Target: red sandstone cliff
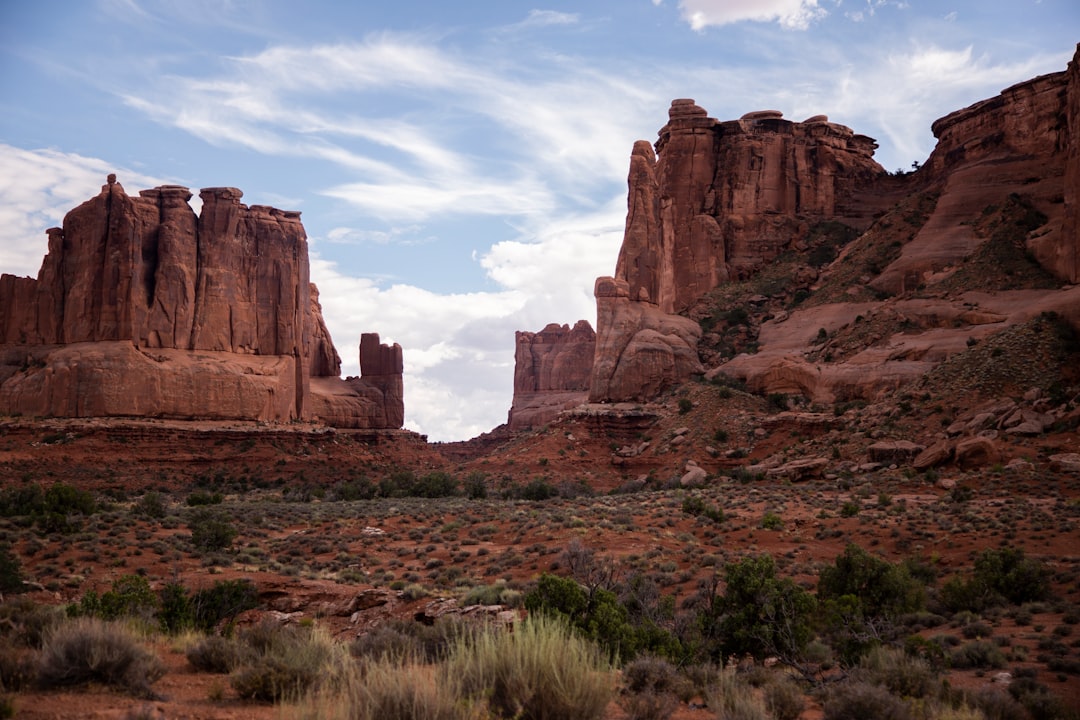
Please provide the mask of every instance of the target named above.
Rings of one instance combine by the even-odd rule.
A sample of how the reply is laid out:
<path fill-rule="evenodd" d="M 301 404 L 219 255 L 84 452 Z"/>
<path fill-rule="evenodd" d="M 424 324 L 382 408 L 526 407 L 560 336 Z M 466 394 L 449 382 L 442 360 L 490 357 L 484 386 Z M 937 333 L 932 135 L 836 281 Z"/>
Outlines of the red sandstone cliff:
<path fill-rule="evenodd" d="M 920 171 L 903 176 L 888 175 L 872 158 L 876 142 L 820 115 L 794 123 L 774 111 L 752 112 L 735 121 L 717 122 L 691 100 L 674 100 L 656 144 L 638 140 L 631 152 L 625 232 L 614 276 L 597 279 L 597 334 L 589 397 L 594 402 L 646 400 L 700 372 L 701 328 L 684 314 L 713 313 L 706 293 L 730 281 L 748 279 L 787 249 L 805 253 L 812 228 L 823 221 L 836 221 L 863 235 L 844 249 L 834 264 L 801 265 L 793 273 L 806 297 L 821 289 L 823 299 L 792 312 L 769 312 L 765 306 L 792 303 L 790 288 L 756 301 L 762 318 L 753 322 L 760 353 L 742 355 L 712 371 L 737 375 L 762 392 L 798 393 L 819 400 L 874 396 L 917 378 L 969 343 L 1045 310 L 1058 312 L 1080 328 L 1080 307 L 1075 288 L 1028 285 L 1015 277 L 965 279 L 968 265 L 986 257 L 994 228 L 986 223 L 986 212 L 1006 213 L 1010 207 L 1030 207 L 1020 244 L 1043 269 L 1065 283 L 1080 283 L 1080 48 L 1066 71 L 1035 78 L 939 120 L 932 127 L 939 144 Z M 885 346 L 868 347 L 838 363 L 816 361 L 822 331 L 841 334 L 863 316 L 917 323 L 927 332 L 894 336 Z M 519 359 L 514 395 L 535 382 L 536 369 Z"/>
<path fill-rule="evenodd" d="M 508 425 L 514 431 L 543 425 L 556 417 L 560 411 L 581 404 L 587 400 L 597 336 L 588 321 L 580 320 L 571 328 L 567 325 L 550 324 L 538 333 L 520 331 L 516 333 L 515 367 L 513 404 L 509 414 Z"/>
<path fill-rule="evenodd" d="M 352 389 L 340 379 L 340 360 L 323 321 L 316 288 L 310 283 L 306 235 L 297 212 L 241 204 L 237 188 L 202 189 L 203 210 L 198 217 L 187 203 L 192 193 L 180 186 L 162 186 L 129 197 L 111 175 L 99 195 L 67 213 L 63 228 L 49 229 L 49 250 L 36 279 L 0 275 L 0 413 L 86 417 L 104 415 L 265 420 L 316 419 L 312 398 L 329 392 L 336 396 L 334 422 L 351 427 L 401 427 L 400 348 L 396 391 L 384 392 L 385 377 L 372 381 L 379 398 Z M 320 378 L 320 388 L 313 393 L 310 379 Z"/>

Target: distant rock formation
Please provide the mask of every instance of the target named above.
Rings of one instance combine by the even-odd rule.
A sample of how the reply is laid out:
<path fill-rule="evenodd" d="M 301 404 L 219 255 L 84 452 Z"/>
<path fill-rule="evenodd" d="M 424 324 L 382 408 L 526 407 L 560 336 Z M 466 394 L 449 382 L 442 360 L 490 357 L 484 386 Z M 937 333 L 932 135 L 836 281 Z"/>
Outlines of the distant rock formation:
<path fill-rule="evenodd" d="M 817 115 L 802 123 L 785 120 L 777 110 L 749 113 L 736 121 L 718 122 L 690 99 L 673 100 L 667 124 L 660 130 L 655 149 L 643 140 L 635 143 L 630 163 L 628 212 L 624 238 L 614 276 L 628 284 L 630 300 L 649 302 L 668 314 L 687 310 L 699 297 L 722 282 L 747 276 L 805 235 L 811 221 L 829 219 L 852 204 L 857 192 L 884 172 L 872 158 L 876 141 Z"/>
<path fill-rule="evenodd" d="M 573 327 L 551 323 L 539 332 L 516 332 L 516 343 L 513 403 L 509 414 L 508 423 L 511 430 L 521 430 L 540 426 L 554 419 L 561 411 L 584 403 L 588 399 L 589 385 L 596 345 L 596 335 L 591 325 L 585 320 L 580 320 Z"/>
<path fill-rule="evenodd" d="M 590 402 L 644 401 L 704 370 L 697 356 L 697 343 L 701 336 L 701 326 L 688 318 L 663 312 L 650 303 L 631 300 L 626 281 L 602 276 L 596 282 L 594 291 L 597 301 L 597 341 L 589 391 Z"/>
<path fill-rule="evenodd" d="M 371 384 L 379 398 L 340 380 L 340 360 L 322 318 L 317 289 L 310 283 L 306 235 L 298 213 L 240 203 L 242 192 L 234 188 L 202 189 L 202 212 L 197 217 L 189 205 L 190 190 L 179 186 L 163 186 L 128 196 L 112 174 L 100 194 L 66 214 L 63 228 L 49 228 L 49 250 L 36 279 L 0 275 L 0 413 L 39 416 L 122 416 L 283 421 L 315 419 L 327 404 L 319 395 L 334 397 L 334 423 L 348 427 L 398 427 L 402 426 L 400 350 L 397 346 L 397 391 L 385 391 L 384 364 Z"/>
<path fill-rule="evenodd" d="M 893 297 L 921 288 L 942 287 L 986 241 L 986 232 L 976 227 L 983 211 L 1021 196 L 1039 218 L 1022 243 L 1043 268 L 1066 283 L 1080 283 L 1080 45 L 1067 70 L 1019 83 L 996 96 L 941 118 L 932 127 L 939 144 L 918 172 L 889 174 L 873 159 L 876 142 L 820 115 L 795 123 L 770 110 L 748 113 L 738 120 L 719 122 L 690 99 L 673 100 L 657 143 L 635 142 L 630 159 L 626 228 L 614 275 L 597 279 L 596 345 L 588 397 L 594 403 L 646 400 L 702 371 L 697 355 L 701 329 L 687 317 L 707 292 L 726 282 L 748 278 L 787 249 L 806 250 L 804 242 L 814 225 L 832 219 L 863 232 L 906 197 L 920 192 L 931 198 L 927 217 L 913 220 L 914 234 L 894 242 L 895 252 L 850 280 L 851 297 Z M 819 305 L 781 314 L 761 325 L 759 353 L 741 356 L 710 372 L 736 375 L 761 392 L 797 393 L 823 401 L 875 396 L 911 381 L 967 345 L 967 340 L 1029 318 L 1032 312 L 1056 312 L 1080 329 L 1080 308 L 1074 287 L 1051 292 L 959 296 L 953 287 L 946 300 L 932 302 L 936 315 L 922 335 L 894 338 L 891 345 L 871 347 L 839 364 L 807 360 L 823 329 L 834 331 L 875 312 L 880 303 Z M 829 272 L 803 267 L 820 286 Z M 951 318 L 949 328 L 938 325 L 940 318 Z M 881 308 L 883 317 L 898 310 Z"/>

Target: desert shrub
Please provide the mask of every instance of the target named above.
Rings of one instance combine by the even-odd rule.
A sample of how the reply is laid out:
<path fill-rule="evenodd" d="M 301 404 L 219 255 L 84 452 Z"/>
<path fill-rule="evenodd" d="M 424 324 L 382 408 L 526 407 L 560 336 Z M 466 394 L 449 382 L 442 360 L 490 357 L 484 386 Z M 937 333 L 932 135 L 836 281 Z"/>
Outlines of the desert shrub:
<path fill-rule="evenodd" d="M 910 710 L 905 702 L 892 694 L 884 687 L 870 683 L 855 681 L 847 681 L 835 687 L 829 694 L 823 704 L 824 720 L 866 720 L 870 718 L 877 720 L 909 720 L 912 716 Z"/>
<path fill-rule="evenodd" d="M 158 620 L 162 630 L 167 633 L 178 633 L 193 628 L 195 624 L 195 611 L 186 588 L 180 582 L 171 582 L 165 584 L 159 592 L 158 599 L 159 603 Z"/>
<path fill-rule="evenodd" d="M 216 581 L 211 587 L 195 592 L 190 602 L 194 610 L 195 624 L 198 629 L 208 632 L 213 630 L 223 622 L 230 626 L 240 613 L 258 607 L 258 589 L 252 581 L 245 579 Z"/>
<path fill-rule="evenodd" d="M 450 497 L 456 495 L 458 491 L 458 483 L 449 473 L 442 471 L 433 471 L 419 478 L 415 484 L 412 494 L 420 497 L 429 498 Z"/>
<path fill-rule="evenodd" d="M 138 696 L 145 697 L 153 696 L 150 685 L 164 674 L 164 665 L 157 657 L 144 649 L 130 631 L 121 624 L 103 621 L 97 618 L 86 617 L 71 620 L 56 627 L 46 640 L 41 651 L 38 670 L 38 683 L 46 689 L 80 685 L 95 681 Z"/>
<path fill-rule="evenodd" d="M 678 405 L 678 410 L 679 414 L 686 414 L 690 412 L 693 408 L 693 402 L 688 398 L 679 398 Z"/>
<path fill-rule="evenodd" d="M 10 691 L 15 692 L 31 687 L 37 675 L 36 664 L 32 654 L 26 652 L 5 638 L 0 641 L 0 691 Z"/>
<path fill-rule="evenodd" d="M 157 599 L 152 591 L 146 578 L 136 575 L 125 575 L 115 580 L 110 590 L 98 595 L 92 591 L 86 593 L 81 600 L 77 610 L 71 614 L 99 617 L 104 620 L 114 620 L 126 617 L 134 617 L 148 619 L 155 613 L 157 606 Z"/>
<path fill-rule="evenodd" d="M 578 636 L 566 623 L 550 617 L 531 617 L 516 627 L 513 634 L 486 629 L 455 643 L 447 662 L 442 666 L 443 678 L 458 678 L 464 695 L 471 698 L 486 698 L 492 712 L 499 717 L 535 720 L 589 720 L 602 718 L 614 690 L 611 669 L 601 649 Z"/>
<path fill-rule="evenodd" d="M 856 597 L 863 611 L 869 615 L 892 617 L 909 612 L 916 612 L 922 608 L 925 600 L 923 584 L 912 578 L 905 565 L 892 563 L 872 555 L 857 545 L 849 544 L 841 555 L 837 556 L 833 564 L 823 567 L 819 575 L 818 590 L 820 599 L 835 599 L 848 595 Z"/>
<path fill-rule="evenodd" d="M 193 507 L 216 505 L 221 504 L 224 499 L 223 495 L 218 492 L 211 492 L 203 490 L 197 490 L 190 493 L 186 499 L 186 505 Z"/>
<path fill-rule="evenodd" d="M 770 720 L 770 716 L 763 700 L 755 694 L 750 686 L 731 671 L 721 672 L 711 685 L 706 688 L 704 695 L 708 707 L 715 712 L 718 720 Z"/>
<path fill-rule="evenodd" d="M 990 687 L 985 687 L 967 696 L 967 701 L 980 711 L 987 720 L 1028 720 L 1027 714 L 1023 707 L 1006 691 Z"/>
<path fill-rule="evenodd" d="M 17 709 L 13 698 L 9 696 L 0 694 L 0 718 L 11 718 L 15 716 Z"/>
<path fill-rule="evenodd" d="M 1033 720 L 1071 720 L 1077 717 L 1075 710 L 1070 710 L 1062 699 L 1049 691 L 1047 687 L 1030 678 L 1017 678 L 1009 685 L 1008 692 L 1028 713 Z"/>
<path fill-rule="evenodd" d="M 805 696 L 803 690 L 796 681 L 786 674 L 774 674 L 763 687 L 763 694 L 765 705 L 773 720 L 796 720 L 801 716 L 805 706 Z"/>
<path fill-rule="evenodd" d="M 888 647 L 876 647 L 862 658 L 854 675 L 858 678 L 887 688 L 891 693 L 902 697 L 923 698 L 932 694 L 938 686 L 936 674 L 927 662 L 919 657 L 910 655 L 899 649 Z"/>
<path fill-rule="evenodd" d="M 245 655 L 245 648 L 239 644 L 235 638 L 215 635 L 204 635 L 187 647 L 185 654 L 188 661 L 196 670 L 203 672 L 225 674 L 231 672 L 239 666 Z"/>
<path fill-rule="evenodd" d="M 332 681 L 339 668 L 334 666 L 338 659 L 337 646 L 327 634 L 315 627 L 283 626 L 264 623 L 245 630 L 238 635 L 237 641 L 241 648 L 241 664 L 231 675 L 230 682 L 240 698 L 270 701 L 297 698 L 315 689 L 320 682 Z"/>
<path fill-rule="evenodd" d="M 587 638 L 596 642 L 611 656 L 619 660 L 627 661 L 633 658 L 639 648 L 642 639 L 630 621 L 628 610 L 620 601 L 614 592 L 598 587 L 588 592 L 572 578 L 562 578 L 545 573 L 538 579 L 537 587 L 525 594 L 524 604 L 529 613 L 551 617 L 565 622 L 578 630 Z"/>
<path fill-rule="evenodd" d="M 365 475 L 355 479 L 338 483 L 332 490 L 332 497 L 339 501 L 352 502 L 372 499 L 378 494 L 378 487 L 369 479 Z"/>
<path fill-rule="evenodd" d="M 191 543 L 198 550 L 205 552 L 220 551 L 230 548 L 238 533 L 227 516 L 223 513 L 204 508 L 200 508 L 191 514 L 188 523 L 191 533 Z"/>
<path fill-rule="evenodd" d="M 840 516 L 844 518 L 856 517 L 861 511 L 861 507 L 857 502 L 851 501 L 845 501 L 840 510 Z"/>
<path fill-rule="evenodd" d="M 726 590 L 722 596 L 715 595 L 702 621 L 703 635 L 718 644 L 712 653 L 715 659 L 717 649 L 724 657 L 748 655 L 760 659 L 772 654 L 791 662 L 800 657 L 813 636 L 813 620 L 816 609 L 815 598 L 788 578 L 776 578 L 774 558 L 767 554 L 756 557 L 749 557 L 726 565 L 724 572 Z"/>
<path fill-rule="evenodd" d="M 45 532 L 56 532 L 69 533 L 78 529 L 78 523 L 72 520 L 70 516 L 86 516 L 94 514 L 97 510 L 97 504 L 91 494 L 64 483 L 57 483 L 44 490 L 37 483 L 4 490 L 0 493 L 0 516 L 9 517 L 29 517 Z"/>
<path fill-rule="evenodd" d="M 1041 561 L 1026 557 L 1023 549 L 1008 547 L 995 549 L 987 549 L 974 562 L 974 579 L 983 584 L 1009 601 L 1014 604 L 1044 600 L 1049 594 L 1050 572 Z"/>
<path fill-rule="evenodd" d="M 781 393 L 770 393 L 767 397 L 767 404 L 770 412 L 783 412 L 789 410 L 788 399 L 788 395 Z"/>
<path fill-rule="evenodd" d="M 766 512 L 761 521 L 761 526 L 763 529 L 774 530 L 782 530 L 784 525 L 782 518 L 778 514 L 771 512 Z"/>
<path fill-rule="evenodd" d="M 415 473 L 407 469 L 399 469 L 391 472 L 382 478 L 379 483 L 379 489 L 378 494 L 382 497 L 406 497 L 414 494 L 414 490 L 417 480 Z"/>
<path fill-rule="evenodd" d="M 487 488 L 486 475 L 481 472 L 475 471 L 468 474 L 462 484 L 462 489 L 465 495 L 470 499 L 483 499 L 487 497 Z"/>
<path fill-rule="evenodd" d="M 719 523 L 724 521 L 724 514 L 722 510 L 711 504 L 704 501 L 701 497 L 695 496 L 687 496 L 682 503 L 682 511 L 691 515 L 708 518 L 714 522 Z"/>
<path fill-rule="evenodd" d="M 151 518 L 158 519 L 164 518 L 167 513 L 167 502 L 164 496 L 158 492 L 146 492 L 133 507 L 134 512 Z"/>
<path fill-rule="evenodd" d="M 0 627 L 6 640 L 17 646 L 35 648 L 40 648 L 53 629 L 63 621 L 63 611 L 56 607 L 38 604 L 26 597 L 17 597 L 0 603 Z"/>
<path fill-rule="evenodd" d="M 433 625 L 400 619 L 381 624 L 369 632 L 356 638 L 349 646 L 349 652 L 353 657 L 377 660 L 390 659 L 401 661 L 408 659 L 429 662 L 443 661 L 453 645 L 466 631 L 468 621 L 449 615 L 437 619 Z"/>
<path fill-rule="evenodd" d="M 544 479 L 538 478 L 516 489 L 512 496 L 522 499 L 535 502 L 547 500 L 558 496 L 559 492 L 557 487 Z"/>
<path fill-rule="evenodd" d="M 1 543 L 0 548 L 0 595 L 21 593 L 25 591 L 24 580 L 21 563 L 18 557 L 7 543 Z"/>
<path fill-rule="evenodd" d="M 362 678 L 356 673 L 352 674 L 341 693 L 302 703 L 302 719 L 341 718 L 344 704 L 344 716 L 354 720 L 480 720 L 476 709 L 461 701 L 455 680 L 442 675 L 431 676 L 427 668 L 412 660 L 383 659 L 365 666 Z"/>
<path fill-rule="evenodd" d="M 987 640 L 979 640 L 966 643 L 953 651 L 950 657 L 952 666 L 959 669 L 977 668 L 990 669 L 999 669 L 1005 667 L 1006 659 L 1001 649 L 994 642 Z"/>
<path fill-rule="evenodd" d="M 660 720 L 670 717 L 678 706 L 680 692 L 686 683 L 671 663 L 661 658 L 647 656 L 637 658 L 626 665 L 623 669 L 624 690 L 618 701 L 620 706 L 631 720 Z"/>
<path fill-rule="evenodd" d="M 507 586 L 505 582 L 500 581 L 490 585 L 478 586 L 472 588 L 463 596 L 460 602 L 461 606 L 478 605 L 503 605 L 509 607 L 520 607 L 523 603 L 523 596 L 521 592 Z"/>

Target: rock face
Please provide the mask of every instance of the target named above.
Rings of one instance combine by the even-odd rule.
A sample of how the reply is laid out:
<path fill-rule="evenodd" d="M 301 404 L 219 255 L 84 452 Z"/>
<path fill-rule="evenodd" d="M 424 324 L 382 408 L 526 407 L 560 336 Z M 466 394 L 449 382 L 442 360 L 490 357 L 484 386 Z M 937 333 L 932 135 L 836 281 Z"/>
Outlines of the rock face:
<path fill-rule="evenodd" d="M 203 212 L 197 217 L 188 203 L 192 193 L 180 186 L 163 186 L 128 196 L 112 174 L 100 194 L 68 213 L 61 228 L 49 229 L 49 250 L 36 279 L 0 275 L 0 413 L 85 417 L 102 415 L 264 420 L 314 419 L 312 377 L 336 396 L 354 396 L 352 411 L 339 413 L 338 420 L 349 427 L 400 427 L 402 410 L 361 411 L 371 400 L 350 391 L 340 378 L 340 361 L 321 315 L 317 290 L 310 284 L 306 235 L 298 213 L 240 203 L 242 193 L 234 188 L 202 189 Z M 358 417 L 386 417 L 374 425 Z M 381 376 L 373 382 L 381 388 L 387 381 Z M 398 387 L 402 380 L 398 347 Z M 383 394 L 401 400 L 401 392 Z"/>
<path fill-rule="evenodd" d="M 663 312 L 651 303 L 632 300 L 627 283 L 611 277 L 601 277 L 596 282 L 594 291 L 597 301 L 597 325 L 596 350 L 590 383 L 589 398 L 591 402 L 625 402 L 651 399 L 663 390 L 702 372 L 703 368 L 697 356 L 697 343 L 701 336 L 701 326 L 687 318 Z"/>
<path fill-rule="evenodd" d="M 596 333 L 586 320 L 580 320 L 572 327 L 551 323 L 538 333 L 520 331 L 516 333 L 516 343 L 513 404 L 509 414 L 508 424 L 512 430 L 521 430 L 542 425 L 555 418 L 562 410 L 579 405 L 587 401 L 596 342 Z"/>
<path fill-rule="evenodd" d="M 627 222 L 614 277 L 627 283 L 630 299 L 654 303 L 664 312 L 677 314 L 724 280 L 744 277 L 773 258 L 807 232 L 810 222 L 828 219 L 849 209 L 859 189 L 884 172 L 872 158 L 877 143 L 819 115 L 800 123 L 786 120 L 776 110 L 750 113 L 735 121 L 718 122 L 690 99 L 673 100 L 667 124 L 660 130 L 655 149 L 643 140 L 635 144 L 631 158 Z"/>

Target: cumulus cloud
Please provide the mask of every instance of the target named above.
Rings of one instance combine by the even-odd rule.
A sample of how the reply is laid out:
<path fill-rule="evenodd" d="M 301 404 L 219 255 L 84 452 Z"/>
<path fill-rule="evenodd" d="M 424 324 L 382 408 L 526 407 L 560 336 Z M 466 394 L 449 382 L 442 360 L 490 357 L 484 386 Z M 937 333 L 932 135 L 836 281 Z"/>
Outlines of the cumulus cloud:
<path fill-rule="evenodd" d="M 693 29 L 699 31 L 711 26 L 720 26 L 744 21 L 777 22 L 783 27 L 791 29 L 805 30 L 814 22 L 824 17 L 828 12 L 819 6 L 817 0 L 681 0 L 679 6 L 683 17 Z"/>

